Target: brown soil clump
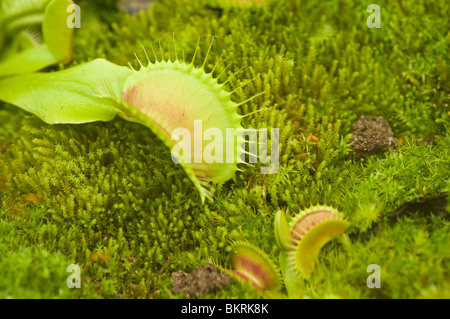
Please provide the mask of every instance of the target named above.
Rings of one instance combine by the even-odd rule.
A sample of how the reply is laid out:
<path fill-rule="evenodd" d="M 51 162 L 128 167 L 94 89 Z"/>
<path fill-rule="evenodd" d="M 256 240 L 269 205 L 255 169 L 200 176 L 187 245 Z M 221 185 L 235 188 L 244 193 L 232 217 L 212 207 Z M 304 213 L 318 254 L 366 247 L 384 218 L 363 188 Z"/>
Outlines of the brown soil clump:
<path fill-rule="evenodd" d="M 388 123 L 383 117 L 367 116 L 362 116 L 352 124 L 354 131 L 352 135 L 351 142 L 355 155 L 359 159 L 368 156 L 384 152 L 390 149 L 395 149 L 397 146 L 397 140 L 394 136 L 391 128 Z"/>
<path fill-rule="evenodd" d="M 192 298 L 207 294 L 215 290 L 222 289 L 232 283 L 231 277 L 222 272 L 218 273 L 216 267 L 212 263 L 200 268 L 198 267 L 191 273 L 186 273 L 180 270 L 176 272 L 172 273 L 171 280 L 173 284 L 171 291 L 174 294 L 185 294 L 187 298 Z"/>

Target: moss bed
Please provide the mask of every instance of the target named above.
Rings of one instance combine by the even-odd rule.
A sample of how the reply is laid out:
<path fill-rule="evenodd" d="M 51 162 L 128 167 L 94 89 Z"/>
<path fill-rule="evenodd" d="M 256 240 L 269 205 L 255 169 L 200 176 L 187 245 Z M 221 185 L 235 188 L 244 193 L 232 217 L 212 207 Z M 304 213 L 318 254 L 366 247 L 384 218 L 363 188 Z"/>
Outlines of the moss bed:
<path fill-rule="evenodd" d="M 351 225 L 345 235 L 334 239 L 321 250 L 316 270 L 310 280 L 304 282 L 305 296 L 312 298 L 450 298 L 450 204 L 444 204 L 443 213 L 434 211 L 432 204 L 418 210 L 413 205 L 394 219 L 387 216 L 405 203 L 420 198 L 431 198 L 450 191 L 450 63 L 449 2 L 420 0 L 378 1 L 381 11 L 381 28 L 367 28 L 367 3 L 359 1 L 272 1 L 249 7 L 218 8 L 209 1 L 159 0 L 146 11 L 131 15 L 117 11 L 115 1 L 79 1 L 82 12 L 82 27 L 75 32 L 72 66 L 98 58 L 105 58 L 117 64 L 138 66 L 134 53 L 145 60 L 141 47 L 161 49 L 168 60 L 174 32 L 177 46 L 188 58 L 193 56 L 199 38 L 200 47 L 195 64 L 201 66 L 213 35 L 215 39 L 205 69 L 209 72 L 224 51 L 214 74 L 223 73 L 222 80 L 243 69 L 225 85 L 230 91 L 249 79 L 255 79 L 234 95 L 235 101 L 243 101 L 260 92 L 266 92 L 240 108 L 241 115 L 259 110 L 243 119 L 243 127 L 280 128 L 280 165 L 277 175 L 260 175 L 260 165 L 242 167 L 236 178 L 214 189 L 214 201 L 203 204 L 197 191 L 183 169 L 172 162 L 169 149 L 145 127 L 118 119 L 108 122 L 77 125 L 49 125 L 11 105 L 0 103 L 0 298 L 184 298 L 171 293 L 171 274 L 179 270 L 190 272 L 211 262 L 226 268 L 230 267 L 230 241 L 239 238 L 252 242 L 277 261 L 279 250 L 272 230 L 275 211 L 289 209 L 289 216 L 314 204 L 330 205 L 342 212 Z M 352 123 L 362 115 L 381 116 L 387 120 L 398 142 L 398 148 L 359 160 L 351 149 Z M 199 298 L 261 298 L 260 293 L 249 285 L 234 281 L 231 285 Z M 81 266 L 81 289 L 67 289 L 67 269 L 71 263 Z M 378 264 L 381 269 L 381 289 L 369 289 L 366 284 L 369 264 Z"/>

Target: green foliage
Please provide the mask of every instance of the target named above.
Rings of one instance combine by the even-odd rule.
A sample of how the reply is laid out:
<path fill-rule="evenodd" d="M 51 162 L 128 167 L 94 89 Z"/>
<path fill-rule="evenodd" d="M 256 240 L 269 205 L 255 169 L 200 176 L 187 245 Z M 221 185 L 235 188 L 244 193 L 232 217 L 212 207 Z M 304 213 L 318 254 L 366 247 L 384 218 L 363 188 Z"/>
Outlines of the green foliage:
<path fill-rule="evenodd" d="M 108 121 L 114 118 L 117 114 L 121 114 L 120 110 L 114 106 L 118 103 L 109 101 L 120 94 L 126 78 L 133 71 L 124 67 L 120 67 L 101 59 L 97 59 L 89 63 L 58 72 L 46 73 L 40 72 L 10 77 L 0 80 L 0 96 L 3 101 L 16 105 L 27 111 L 32 113 L 47 123 L 51 124 L 62 123 L 83 123 L 97 121 Z M 107 83 L 107 87 L 111 90 L 113 95 L 108 99 L 99 97 L 103 83 Z M 81 106 L 77 108 L 73 105 Z"/>
<path fill-rule="evenodd" d="M 4 0 L 0 5 L 0 77 L 2 77 L 33 72 L 54 64 L 60 63 L 67 63 L 71 61 L 72 53 L 72 41 L 73 29 L 67 26 L 67 21 L 70 15 L 66 8 L 74 2 L 67 0 Z"/>
<path fill-rule="evenodd" d="M 0 253 L 2 257 L 0 260 L 0 271 L 2 278 L 0 282 L 0 298 L 70 298 L 76 296 L 75 291 L 66 288 L 66 281 L 69 274 L 66 271 L 67 266 L 71 264 L 67 258 L 58 252 L 51 253 L 41 245 L 30 246 L 26 237 L 31 234 L 43 224 L 43 209 L 29 209 L 27 221 L 19 222 L 15 219 L 11 220 L 11 215 L 9 215 L 3 210 L 0 211 Z"/>
<path fill-rule="evenodd" d="M 382 29 L 367 29 L 366 5 L 359 2 L 274 1 L 252 8 L 218 9 L 198 1 L 160 0 L 149 11 L 133 16 L 115 13 L 113 6 L 82 2 L 83 26 L 74 37 L 74 65 L 102 57 L 122 66 L 129 61 L 135 67 L 134 51 L 144 61 L 141 43 L 152 56 L 152 45 L 160 58 L 159 40 L 164 58 L 174 57 L 173 31 L 179 55 L 191 59 L 199 36 L 201 48 L 195 62 L 203 63 L 212 34 L 216 37 L 205 69 L 211 70 L 222 53 L 214 73 L 224 79 L 243 68 L 226 86 L 230 91 L 253 78 L 251 83 L 236 91 L 233 98 L 237 103 L 261 92 L 266 93 L 239 109 L 240 114 L 258 111 L 244 118 L 243 127 L 280 127 L 280 168 L 276 175 L 260 175 L 260 165 L 242 167 L 236 179 L 216 188 L 214 202 L 201 205 L 200 197 L 182 169 L 171 161 L 169 150 L 145 127 L 118 119 L 111 122 L 71 126 L 47 125 L 32 116 L 6 105 L 0 105 L 0 218 L 9 231 L 2 234 L 0 265 L 0 277 L 12 271 L 9 259 L 20 265 L 24 278 L 31 278 L 35 271 L 46 267 L 57 276 L 50 282 L 39 274 L 32 287 L 10 281 L 0 287 L 1 296 L 80 296 L 86 298 L 170 298 L 170 273 L 179 269 L 190 271 L 211 261 L 229 268 L 229 240 L 244 238 L 254 243 L 276 260 L 279 252 L 273 232 L 273 222 L 276 210 L 289 208 L 291 215 L 313 204 L 331 205 L 343 213 L 351 224 L 348 234 L 333 240 L 322 249 L 315 272 L 302 289 L 308 297 L 375 298 L 402 298 L 449 297 L 450 226 L 447 218 L 413 212 L 372 232 L 369 238 L 359 234 L 370 228 L 376 220 L 411 199 L 450 191 L 450 144 L 448 94 L 450 70 L 447 1 L 421 1 L 381 2 Z M 349 145 L 353 121 L 361 115 L 381 115 L 389 121 L 396 136 L 405 142 L 398 149 L 358 162 L 353 157 Z M 76 262 L 82 267 L 82 290 L 77 292 L 65 291 L 65 267 Z M 259 297 L 248 285 L 237 283 L 227 289 L 209 295 L 204 298 Z M 381 266 L 381 289 L 368 289 L 366 267 L 374 263 Z M 33 268 L 27 260 L 38 255 L 39 263 Z M 40 290 L 44 281 L 50 286 L 49 292 Z"/>

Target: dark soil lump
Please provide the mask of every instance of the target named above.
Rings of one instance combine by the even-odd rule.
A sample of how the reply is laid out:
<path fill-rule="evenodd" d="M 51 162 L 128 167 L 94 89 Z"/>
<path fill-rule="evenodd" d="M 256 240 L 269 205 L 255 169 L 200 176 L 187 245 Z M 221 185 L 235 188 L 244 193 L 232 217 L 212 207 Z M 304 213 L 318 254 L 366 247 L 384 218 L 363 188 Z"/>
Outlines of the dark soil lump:
<path fill-rule="evenodd" d="M 383 117 L 367 116 L 362 116 L 353 123 L 353 132 L 351 140 L 351 146 L 355 153 L 355 157 L 359 159 L 368 156 L 384 152 L 397 147 L 397 140 L 394 136 L 391 128 L 388 123 Z"/>
<path fill-rule="evenodd" d="M 174 294 L 185 294 L 187 298 L 192 298 L 207 294 L 215 290 L 222 289 L 232 283 L 231 277 L 222 272 L 218 273 L 215 266 L 211 264 L 209 264 L 203 267 L 196 267 L 192 273 L 186 273 L 180 270 L 171 274 L 171 280 L 173 284 L 171 291 Z"/>

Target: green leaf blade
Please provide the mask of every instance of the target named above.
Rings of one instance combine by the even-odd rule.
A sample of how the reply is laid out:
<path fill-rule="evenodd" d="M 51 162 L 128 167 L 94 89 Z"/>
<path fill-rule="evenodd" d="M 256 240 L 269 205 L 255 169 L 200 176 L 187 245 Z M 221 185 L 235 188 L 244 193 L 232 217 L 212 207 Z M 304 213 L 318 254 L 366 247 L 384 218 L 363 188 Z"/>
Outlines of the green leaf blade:
<path fill-rule="evenodd" d="M 0 78 L 13 75 L 25 74 L 37 71 L 43 68 L 58 62 L 48 49 L 46 45 L 44 44 L 37 47 L 31 48 L 20 53 L 10 58 L 0 62 Z"/>
<path fill-rule="evenodd" d="M 48 124 L 70 123 L 74 124 L 98 121 L 109 121 L 122 112 L 116 106 L 120 94 L 125 80 L 132 71 L 127 68 L 118 66 L 102 59 L 97 59 L 91 62 L 62 71 L 51 73 L 37 73 L 22 75 L 6 78 L 0 80 L 0 100 L 18 106 L 24 110 L 34 114 Z M 108 91 L 107 95 L 100 93 L 105 86 Z"/>
<path fill-rule="evenodd" d="M 72 57 L 72 47 L 73 29 L 68 27 L 67 20 L 72 13 L 66 11 L 69 5 L 73 4 L 73 1 L 69 0 L 52 0 L 47 6 L 44 15 L 44 20 L 42 26 L 44 41 L 47 45 L 50 51 L 55 57 L 57 61 L 60 61 L 65 64 L 71 61 Z"/>

